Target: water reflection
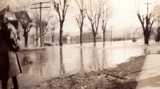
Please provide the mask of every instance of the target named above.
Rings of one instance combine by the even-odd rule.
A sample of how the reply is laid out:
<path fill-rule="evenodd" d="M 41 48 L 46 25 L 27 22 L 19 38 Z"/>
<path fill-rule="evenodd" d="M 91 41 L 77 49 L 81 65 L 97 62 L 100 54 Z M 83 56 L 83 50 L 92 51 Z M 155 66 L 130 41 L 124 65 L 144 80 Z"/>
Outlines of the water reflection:
<path fill-rule="evenodd" d="M 60 56 L 60 72 L 59 70 L 60 74 L 61 75 L 65 74 L 65 67 L 63 61 L 63 47 L 59 47 L 60 51 L 59 50 Z"/>
<path fill-rule="evenodd" d="M 92 70 L 100 71 L 98 70 L 100 70 L 100 66 L 98 58 L 99 57 L 98 54 L 98 50 L 96 46 L 93 47 L 92 56 L 92 61 L 91 66 L 92 64 Z"/>
<path fill-rule="evenodd" d="M 102 50 L 102 55 L 103 53 L 102 58 L 102 65 L 101 69 L 102 71 L 105 67 L 105 65 L 108 65 L 106 57 L 107 55 L 106 56 L 106 51 L 105 46 Z"/>
<path fill-rule="evenodd" d="M 59 76 L 63 76 L 64 74 L 82 73 L 90 71 L 97 71 L 102 70 L 105 68 L 111 67 L 120 63 L 127 61 L 130 57 L 134 56 L 138 56 L 144 54 L 144 51 L 142 47 L 136 46 L 134 44 L 130 44 L 129 47 L 125 48 L 120 45 L 117 46 L 117 43 L 112 43 L 112 46 L 105 45 L 107 46 L 104 47 L 100 45 L 104 45 L 100 43 L 98 43 L 96 47 L 91 44 L 84 44 L 83 46 L 75 45 L 64 45 L 63 47 L 55 46 L 46 48 L 46 50 L 38 51 L 34 51 L 22 52 L 21 55 L 22 62 L 23 68 L 23 75 L 22 73 L 23 78 L 20 79 L 22 84 L 20 85 L 25 85 L 27 86 L 33 83 L 34 81 L 34 83 L 45 80 L 45 79 L 49 79 L 53 77 Z M 125 49 L 125 53 L 124 51 Z"/>
<path fill-rule="evenodd" d="M 85 72 L 84 65 L 83 52 L 83 46 L 80 46 L 80 73 L 84 73 Z"/>
<path fill-rule="evenodd" d="M 29 53 L 26 55 L 24 55 L 22 63 L 23 65 L 23 67 L 25 71 L 23 72 L 30 74 L 34 75 L 32 74 L 36 73 L 37 76 L 41 77 L 47 75 L 45 73 L 47 72 L 45 72 L 47 68 L 46 69 L 47 61 L 48 61 L 46 57 L 48 57 L 43 55 L 47 55 L 45 52 L 41 51 L 39 52 L 32 53 L 34 52 Z"/>

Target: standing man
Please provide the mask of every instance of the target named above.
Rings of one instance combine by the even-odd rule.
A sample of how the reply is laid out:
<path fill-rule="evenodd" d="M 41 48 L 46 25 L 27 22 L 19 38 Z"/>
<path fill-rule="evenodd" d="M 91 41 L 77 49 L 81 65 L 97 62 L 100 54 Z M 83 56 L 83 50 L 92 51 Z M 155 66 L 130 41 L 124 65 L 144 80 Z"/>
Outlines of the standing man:
<path fill-rule="evenodd" d="M 13 21 L 10 21 L 6 18 L 4 14 L 2 15 L 0 15 L 0 79 L 2 82 L 2 89 L 8 89 L 8 81 L 9 77 L 11 77 L 13 82 L 14 89 L 19 89 L 17 77 L 18 74 L 20 73 L 19 70 L 18 66 L 15 51 L 16 53 L 19 49 L 18 44 L 17 46 L 15 38 L 16 36 L 16 28 L 15 30 L 16 25 L 11 23 Z"/>
<path fill-rule="evenodd" d="M 10 43 L 9 45 L 10 41 L 9 42 L 10 38 L 10 33 L 7 29 L 7 27 L 6 22 L 3 21 L 4 17 L 4 15 L 1 15 L 0 18 L 1 16 L 0 23 L 1 21 L 0 26 L 1 26 L 0 33 L 0 79 L 2 82 L 2 89 L 7 89 L 8 87 L 7 86 L 9 75 L 9 66 L 10 68 L 9 63 L 9 57 Z"/>
<path fill-rule="evenodd" d="M 17 59 L 18 56 L 16 52 L 19 50 L 19 47 L 17 43 L 18 39 L 17 32 L 18 26 L 18 21 L 9 21 L 7 24 L 8 29 L 10 32 L 10 39 L 9 43 L 10 41 L 9 45 L 10 43 L 9 59 L 9 66 L 10 64 L 9 71 L 9 77 L 13 78 L 12 79 L 13 85 L 14 85 L 14 89 L 19 89 L 17 76 L 20 72 L 21 69 L 19 69 L 20 67 L 18 64 L 18 60 L 20 59 Z M 16 22 L 17 24 L 15 24 Z"/>

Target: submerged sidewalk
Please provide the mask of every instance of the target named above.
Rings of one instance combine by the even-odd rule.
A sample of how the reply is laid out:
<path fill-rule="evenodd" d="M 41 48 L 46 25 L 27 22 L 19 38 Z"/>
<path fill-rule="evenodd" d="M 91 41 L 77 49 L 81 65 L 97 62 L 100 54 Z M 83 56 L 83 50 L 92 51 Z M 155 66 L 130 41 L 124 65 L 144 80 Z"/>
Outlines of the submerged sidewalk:
<path fill-rule="evenodd" d="M 160 89 L 160 54 L 151 54 L 146 56 L 144 64 L 142 68 L 142 72 L 140 72 L 138 79 L 137 77 L 138 85 L 136 89 Z"/>

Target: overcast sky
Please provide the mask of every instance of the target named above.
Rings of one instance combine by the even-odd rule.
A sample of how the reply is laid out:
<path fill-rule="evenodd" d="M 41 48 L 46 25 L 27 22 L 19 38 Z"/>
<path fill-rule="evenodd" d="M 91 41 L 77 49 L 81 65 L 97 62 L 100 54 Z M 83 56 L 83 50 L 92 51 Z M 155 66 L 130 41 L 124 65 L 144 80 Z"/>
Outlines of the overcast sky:
<path fill-rule="evenodd" d="M 133 29 L 140 24 L 138 20 L 136 15 L 137 11 L 141 11 L 139 12 L 144 13 L 146 12 L 146 4 L 147 0 L 111 0 L 112 12 L 112 16 L 110 18 L 110 26 L 111 26 L 113 30 L 118 31 L 125 30 L 129 28 Z M 77 32 L 77 34 L 79 30 L 78 29 L 75 21 L 75 17 L 78 12 L 77 13 L 77 8 L 75 6 L 74 0 L 72 0 L 70 9 L 68 13 L 68 17 L 64 27 L 64 32 Z M 29 10 L 29 9 L 31 6 L 31 4 L 36 2 L 43 1 L 49 1 L 47 0 L 8 0 L 8 3 L 7 1 L 6 5 L 8 4 L 12 7 L 21 9 L 20 6 L 27 7 L 29 6 L 28 10 L 32 12 L 34 12 L 37 10 Z M 156 1 L 160 1 L 158 0 L 148 0 L 150 4 L 150 11 L 154 5 Z M 42 11 L 48 14 L 51 14 L 50 9 L 45 9 L 45 12 L 44 10 Z M 43 18 L 46 18 L 46 15 L 44 15 Z"/>

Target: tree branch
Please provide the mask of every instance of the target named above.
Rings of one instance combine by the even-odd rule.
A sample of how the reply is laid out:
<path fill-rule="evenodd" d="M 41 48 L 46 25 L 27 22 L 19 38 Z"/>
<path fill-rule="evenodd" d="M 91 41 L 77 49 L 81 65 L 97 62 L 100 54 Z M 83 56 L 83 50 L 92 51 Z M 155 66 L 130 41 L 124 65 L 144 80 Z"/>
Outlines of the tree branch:
<path fill-rule="evenodd" d="M 98 31 L 99 23 L 100 21 L 101 13 L 98 13 L 97 21 L 96 24 L 97 22 L 96 27 L 96 34 Z"/>
<path fill-rule="evenodd" d="M 144 21 L 145 19 L 142 17 L 141 16 L 139 13 L 137 15 L 140 22 L 142 26 L 143 30 L 145 30 Z"/>
<path fill-rule="evenodd" d="M 151 24 L 150 22 L 150 28 L 149 26 L 150 33 L 152 28 L 152 27 L 154 23 L 154 20 L 152 20 Z"/>
<path fill-rule="evenodd" d="M 102 23 L 102 31 L 105 31 L 106 29 L 107 24 L 103 18 Z"/>
<path fill-rule="evenodd" d="M 60 10 L 60 6 L 59 8 L 60 5 L 54 1 L 53 4 L 54 2 L 54 7 L 58 15 L 59 19 L 60 22 L 62 20 Z"/>

